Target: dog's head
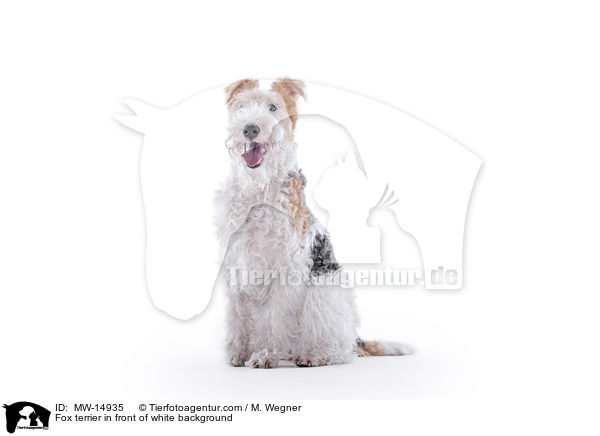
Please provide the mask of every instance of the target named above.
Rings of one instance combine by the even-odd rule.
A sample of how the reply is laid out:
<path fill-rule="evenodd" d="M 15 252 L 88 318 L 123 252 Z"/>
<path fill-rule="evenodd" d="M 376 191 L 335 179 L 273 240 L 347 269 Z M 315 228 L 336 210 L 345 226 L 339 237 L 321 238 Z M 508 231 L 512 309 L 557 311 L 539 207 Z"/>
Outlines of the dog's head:
<path fill-rule="evenodd" d="M 226 103 L 229 113 L 229 129 L 230 135 L 227 141 L 227 145 L 237 163 L 248 171 L 255 172 L 259 168 L 267 172 L 273 169 L 286 158 L 287 153 L 292 147 L 294 130 L 297 118 L 296 101 L 301 96 L 305 98 L 303 82 L 287 78 L 282 78 L 272 83 L 270 90 L 260 90 L 258 80 L 245 79 L 235 82 L 226 88 Z"/>

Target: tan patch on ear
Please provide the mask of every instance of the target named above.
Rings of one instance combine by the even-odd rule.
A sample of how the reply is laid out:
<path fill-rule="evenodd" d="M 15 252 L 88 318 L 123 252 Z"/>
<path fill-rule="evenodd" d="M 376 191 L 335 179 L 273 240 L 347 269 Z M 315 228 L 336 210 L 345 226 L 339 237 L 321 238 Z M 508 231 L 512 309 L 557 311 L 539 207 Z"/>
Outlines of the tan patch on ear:
<path fill-rule="evenodd" d="M 304 235 L 308 228 L 312 214 L 306 204 L 304 190 L 306 183 L 306 179 L 302 172 L 298 171 L 299 172 L 290 173 L 290 178 L 284 187 L 284 191 L 287 195 L 288 200 L 287 207 L 287 212 L 290 217 L 293 228 L 297 231 L 300 236 Z"/>
<path fill-rule="evenodd" d="M 297 118 L 297 107 L 296 103 L 299 96 L 303 97 L 306 101 L 305 85 L 302 81 L 289 78 L 281 78 L 272 83 L 271 88 L 280 94 L 285 102 L 287 111 L 292 123 L 292 131 L 295 127 Z"/>
<path fill-rule="evenodd" d="M 259 85 L 259 81 L 252 79 L 243 79 L 233 83 L 225 88 L 226 98 L 226 106 L 231 107 L 234 97 L 239 93 L 245 90 L 257 88 Z"/>

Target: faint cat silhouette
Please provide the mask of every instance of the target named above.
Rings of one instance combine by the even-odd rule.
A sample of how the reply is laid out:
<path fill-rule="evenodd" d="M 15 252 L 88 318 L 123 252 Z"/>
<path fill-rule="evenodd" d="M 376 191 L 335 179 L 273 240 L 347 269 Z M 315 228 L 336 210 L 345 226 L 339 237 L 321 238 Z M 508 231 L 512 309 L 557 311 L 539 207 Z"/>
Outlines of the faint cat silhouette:
<path fill-rule="evenodd" d="M 366 213 L 377 197 L 377 192 L 372 183 L 368 181 L 363 171 L 359 170 L 354 152 L 349 152 L 345 160 L 341 161 L 325 173 L 320 182 L 314 189 L 314 198 L 320 207 L 328 211 L 329 218 L 327 224 L 335 250 L 336 259 L 342 263 L 373 263 L 378 264 L 380 260 L 380 251 L 379 236 L 377 230 L 368 226 L 366 222 Z"/>

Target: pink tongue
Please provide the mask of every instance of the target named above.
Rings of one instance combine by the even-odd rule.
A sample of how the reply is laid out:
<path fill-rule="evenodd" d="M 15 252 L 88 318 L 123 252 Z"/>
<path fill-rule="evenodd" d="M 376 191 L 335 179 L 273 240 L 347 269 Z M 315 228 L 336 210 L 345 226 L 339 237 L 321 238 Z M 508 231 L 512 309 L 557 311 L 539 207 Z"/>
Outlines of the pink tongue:
<path fill-rule="evenodd" d="M 247 149 L 246 153 L 243 154 L 243 158 L 250 167 L 254 167 L 259 164 L 262 160 L 265 154 L 264 148 L 262 144 L 257 144 L 253 143 L 249 146 L 252 148 Z"/>

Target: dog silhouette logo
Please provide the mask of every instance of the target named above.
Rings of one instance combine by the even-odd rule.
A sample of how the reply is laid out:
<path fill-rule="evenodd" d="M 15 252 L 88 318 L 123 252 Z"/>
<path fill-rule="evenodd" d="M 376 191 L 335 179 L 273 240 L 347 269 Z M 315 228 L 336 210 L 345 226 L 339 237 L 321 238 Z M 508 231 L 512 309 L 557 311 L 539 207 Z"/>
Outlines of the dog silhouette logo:
<path fill-rule="evenodd" d="M 17 402 L 10 405 L 3 404 L 3 406 L 6 410 L 6 428 L 9 433 L 14 433 L 16 429 L 48 429 L 50 416 L 51 412 L 45 408 L 34 403 L 28 402 Z"/>

